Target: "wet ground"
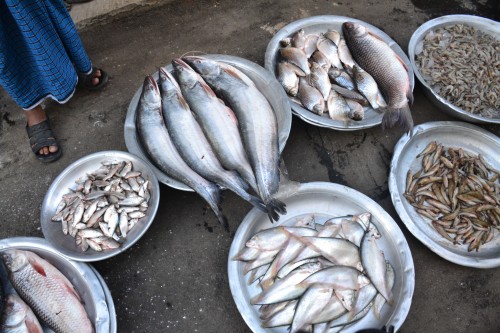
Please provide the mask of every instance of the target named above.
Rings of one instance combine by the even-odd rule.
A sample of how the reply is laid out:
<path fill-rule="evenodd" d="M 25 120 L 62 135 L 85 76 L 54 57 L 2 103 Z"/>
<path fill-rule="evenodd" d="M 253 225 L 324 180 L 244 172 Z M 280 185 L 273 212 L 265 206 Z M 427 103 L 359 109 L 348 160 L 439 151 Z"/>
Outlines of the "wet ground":
<path fill-rule="evenodd" d="M 309 16 L 328 14 L 354 17 L 379 27 L 399 43 L 405 51 L 412 32 L 426 20 L 443 14 L 472 13 L 498 19 L 498 3 L 490 1 L 454 1 L 438 2 L 384 0 L 380 1 L 189 1 L 171 2 L 151 9 L 134 11 L 112 17 L 97 26 L 90 26 L 81 31 L 81 37 L 95 65 L 104 67 L 111 76 L 109 85 L 100 93 L 80 91 L 65 105 L 46 104 L 54 129 L 63 146 L 63 157 L 51 165 L 40 164 L 32 155 L 27 141 L 22 112 L 4 92 L 0 92 L 0 237 L 29 236 L 42 237 L 39 218 L 41 203 L 50 183 L 68 164 L 92 152 L 111 149 L 126 150 L 123 135 L 123 124 L 129 102 L 145 76 L 176 57 L 191 51 L 236 55 L 263 65 L 266 46 L 276 31 L 289 22 Z M 236 229 L 251 207 L 231 193 L 225 191 L 223 207 L 232 231 L 226 234 L 201 198 L 193 193 L 179 191 L 162 185 L 160 206 L 152 227 L 135 246 L 117 257 L 93 264 L 105 279 L 113 295 L 120 332 L 250 332 L 237 309 L 230 292 L 227 273 L 228 252 Z M 471 332 L 492 333 L 500 331 L 500 269 L 481 270 L 459 266 L 441 259 L 410 234 L 399 218 L 391 202 L 387 179 L 394 146 L 403 133 L 399 129 L 383 132 L 380 127 L 354 132 L 342 132 L 314 127 L 294 117 L 291 132 L 282 156 L 292 180 L 303 182 L 321 181 L 339 183 L 358 190 L 376 201 L 394 218 L 407 238 L 415 265 L 416 283 L 410 311 L 401 329 L 405 333 L 434 332 Z M 416 84 L 414 96 L 413 116 L 416 124 L 441 120 L 457 120 L 439 111 L 423 94 L 422 86 Z M 499 136 L 500 126 L 480 126 Z"/>

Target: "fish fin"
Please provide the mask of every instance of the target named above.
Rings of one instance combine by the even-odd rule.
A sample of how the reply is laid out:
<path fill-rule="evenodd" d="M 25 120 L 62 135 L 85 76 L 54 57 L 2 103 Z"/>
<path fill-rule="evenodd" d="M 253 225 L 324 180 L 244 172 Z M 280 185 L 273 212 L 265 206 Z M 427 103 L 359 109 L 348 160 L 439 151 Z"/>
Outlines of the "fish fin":
<path fill-rule="evenodd" d="M 180 92 L 180 90 L 178 94 L 178 99 L 180 104 L 184 110 L 190 110 L 190 109 L 189 105 Z"/>
<path fill-rule="evenodd" d="M 271 222 L 278 221 L 280 217 L 279 214 L 283 215 L 287 213 L 285 204 L 279 200 L 275 199 L 271 199 L 266 202 L 266 207 L 268 215 L 269 218 Z"/>
<path fill-rule="evenodd" d="M 218 98 L 214 91 L 204 82 L 203 81 L 199 81 L 196 83 L 200 84 L 200 85 L 205 92 L 212 97 Z"/>
<path fill-rule="evenodd" d="M 221 62 L 220 65 L 223 70 L 229 75 L 243 81 L 247 86 L 251 87 L 255 87 L 254 83 L 251 79 L 236 68 L 230 65 Z"/>
<path fill-rule="evenodd" d="M 414 99 L 413 94 L 410 88 L 407 91 L 406 95 L 408 99 L 408 103 L 411 107 L 413 105 Z"/>
<path fill-rule="evenodd" d="M 30 259 L 31 260 L 29 260 L 32 266 L 35 270 L 37 272 L 41 275 L 45 277 L 47 276 L 45 270 L 42 265 L 37 262 Z"/>
<path fill-rule="evenodd" d="M 412 118 L 411 111 L 408 104 L 406 104 L 400 108 L 385 108 L 382 123 L 382 129 L 384 130 L 389 129 L 393 127 L 397 124 L 406 132 L 412 133 L 414 124 Z"/>
<path fill-rule="evenodd" d="M 62 284 L 64 288 L 65 289 L 71 294 L 75 296 L 76 299 L 80 302 L 82 302 L 80 295 L 78 294 L 72 285 L 68 285 L 65 281 L 61 281 L 63 282 Z"/>
<path fill-rule="evenodd" d="M 373 37 L 387 44 L 387 42 L 379 36 L 373 32 L 372 31 L 368 31 L 367 29 L 367 33 Z"/>

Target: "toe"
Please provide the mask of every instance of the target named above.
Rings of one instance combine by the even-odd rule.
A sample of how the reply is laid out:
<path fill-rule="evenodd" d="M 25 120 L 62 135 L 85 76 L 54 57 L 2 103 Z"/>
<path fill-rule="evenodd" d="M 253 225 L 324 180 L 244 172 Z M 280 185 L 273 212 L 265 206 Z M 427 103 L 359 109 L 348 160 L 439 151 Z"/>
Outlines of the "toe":
<path fill-rule="evenodd" d="M 49 152 L 52 153 L 53 153 L 57 152 L 58 148 L 57 146 L 49 146 Z"/>

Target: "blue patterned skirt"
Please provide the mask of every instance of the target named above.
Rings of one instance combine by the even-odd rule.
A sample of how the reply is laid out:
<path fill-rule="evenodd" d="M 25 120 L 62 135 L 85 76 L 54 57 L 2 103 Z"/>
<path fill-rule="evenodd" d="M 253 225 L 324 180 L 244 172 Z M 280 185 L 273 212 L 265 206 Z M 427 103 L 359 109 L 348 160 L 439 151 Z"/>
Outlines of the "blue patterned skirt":
<path fill-rule="evenodd" d="M 45 98 L 50 97 L 60 103 L 64 103 L 73 95 L 78 79 L 78 73 L 90 73 L 92 69 L 91 62 L 84 49 L 73 22 L 62 0 L 0 0 L 0 83 L 22 109 L 28 110 L 33 108 L 42 102 Z"/>

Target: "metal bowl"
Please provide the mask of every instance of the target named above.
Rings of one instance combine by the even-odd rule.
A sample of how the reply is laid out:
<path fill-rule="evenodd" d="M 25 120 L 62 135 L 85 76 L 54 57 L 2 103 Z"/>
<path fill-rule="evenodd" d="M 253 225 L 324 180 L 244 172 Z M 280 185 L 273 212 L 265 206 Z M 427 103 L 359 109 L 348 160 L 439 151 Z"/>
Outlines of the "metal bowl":
<path fill-rule="evenodd" d="M 291 129 L 291 117 L 290 105 L 286 94 L 277 80 L 265 69 L 253 62 L 239 57 L 224 55 L 213 54 L 211 55 L 202 55 L 204 57 L 226 63 L 235 67 L 247 75 L 266 98 L 272 107 L 277 120 L 278 128 L 279 150 L 283 151 Z M 126 117 L 124 131 L 125 141 L 128 151 L 148 161 L 147 154 L 142 147 L 137 135 L 135 124 L 137 108 L 142 90 L 141 86 L 133 97 L 129 105 Z M 172 178 L 153 166 L 153 169 L 159 181 L 166 185 L 180 190 L 189 191 L 193 191 L 190 187 Z M 164 67 L 171 72 L 173 71 L 173 66 L 170 64 Z M 158 81 L 158 71 L 151 75 Z"/>
<path fill-rule="evenodd" d="M 329 29 L 335 29 L 342 34 L 342 24 L 347 21 L 355 22 L 361 24 L 384 40 L 405 63 L 409 69 L 409 73 L 410 85 L 413 92 L 414 85 L 414 75 L 408 58 L 404 52 L 394 40 L 384 32 L 376 27 L 363 21 L 348 17 L 331 15 L 324 15 L 305 18 L 293 22 L 280 29 L 268 44 L 265 55 L 265 66 L 276 78 L 277 74 L 277 64 L 279 56 L 280 41 L 285 38 L 291 36 L 298 30 L 303 29 L 306 35 L 309 34 L 325 32 Z M 364 119 L 360 121 L 340 121 L 320 116 L 310 111 L 294 102 L 290 99 L 291 106 L 294 114 L 304 121 L 316 126 L 345 131 L 350 131 L 370 128 L 379 125 L 382 121 L 383 113 L 379 111 L 374 110 L 370 107 L 364 107 L 365 115 Z M 283 90 L 280 84 L 280 88 Z"/>
<path fill-rule="evenodd" d="M 285 185 L 280 187 L 281 199 L 287 204 L 287 215 L 283 216 L 279 221 L 272 224 L 266 215 L 257 209 L 253 209 L 247 214 L 237 230 L 229 251 L 228 268 L 229 283 L 233 298 L 243 318 L 252 331 L 256 333 L 283 333 L 288 332 L 287 327 L 262 328 L 259 316 L 258 307 L 250 305 L 250 299 L 261 291 L 257 284 L 247 285 L 247 277 L 243 273 L 244 262 L 231 260 L 244 246 L 247 240 L 260 230 L 282 225 L 292 225 L 301 217 L 314 213 L 316 223 L 323 223 L 329 218 L 368 212 L 372 214 L 371 222 L 375 224 L 383 236 L 377 243 L 393 266 L 396 274 L 395 284 L 393 288 L 394 300 L 393 306 L 384 306 L 381 313 L 380 320 L 375 319 L 372 310 L 360 321 L 341 332 L 352 333 L 364 328 L 388 326 L 393 325 L 396 330 L 400 328 L 409 311 L 415 284 L 415 275 L 413 259 L 406 239 L 397 224 L 385 210 L 374 201 L 360 192 L 342 185 L 324 182 L 314 182 L 296 185 Z"/>
<path fill-rule="evenodd" d="M 0 240 L 0 251 L 11 249 L 26 250 L 34 252 L 57 268 L 70 281 L 77 291 L 81 298 L 84 307 L 97 333 L 116 333 L 116 329 L 112 330 L 113 324 L 116 328 L 116 315 L 113 302 L 111 298 L 107 298 L 103 289 L 108 287 L 100 281 L 103 279 L 87 264 L 73 261 L 66 258 L 53 248 L 45 239 L 33 237 L 15 237 Z M 44 333 L 53 333 L 51 329 L 44 327 Z"/>
<path fill-rule="evenodd" d="M 410 61 L 416 76 L 424 87 L 424 92 L 434 105 L 444 112 L 450 115 L 469 122 L 478 123 L 487 123 L 500 124 L 500 118 L 489 118 L 473 114 L 462 109 L 452 104 L 444 98 L 437 94 L 425 80 L 422 75 L 415 61 L 415 51 L 420 42 L 424 39 L 428 32 L 444 26 L 455 24 L 466 24 L 484 32 L 500 38 L 500 23 L 486 18 L 470 15 L 449 15 L 433 19 L 422 24 L 412 35 L 408 46 L 408 50 Z"/>
<path fill-rule="evenodd" d="M 101 151 L 83 157 L 69 165 L 51 184 L 44 198 L 41 211 L 41 225 L 44 236 L 54 248 L 67 257 L 77 261 L 82 261 L 86 262 L 97 261 L 112 257 L 126 250 L 138 241 L 151 225 L 155 216 L 158 207 L 160 194 L 159 189 L 159 184 L 150 164 L 130 153 L 121 151 Z M 75 180 L 92 172 L 101 166 L 101 162 L 114 160 L 117 161 L 126 160 L 131 161 L 133 165 L 133 170 L 141 171 L 144 179 L 150 181 L 150 198 L 148 210 L 145 212 L 146 216 L 140 219 L 136 225 L 132 228 L 128 234 L 125 242 L 119 248 L 110 250 L 104 250 L 100 252 L 89 249 L 85 252 L 81 252 L 76 246 L 74 238 L 69 235 L 63 235 L 60 222 L 54 222 L 50 220 L 54 215 L 57 207 L 63 195 L 69 192 L 71 189 L 76 187 Z"/>
<path fill-rule="evenodd" d="M 406 186 L 406 176 L 409 169 L 415 172 L 421 168 L 421 159 L 415 158 L 430 142 L 435 141 L 449 147 L 462 148 L 466 151 L 476 155 L 481 154 L 489 164 L 498 170 L 500 166 L 499 154 L 500 150 L 500 138 L 485 130 L 471 124 L 460 122 L 430 122 L 415 126 L 412 138 L 406 134 L 400 139 L 395 147 L 391 164 L 389 179 L 389 187 L 392 201 L 399 216 L 410 232 L 431 250 L 448 261 L 465 266 L 480 268 L 491 268 L 500 266 L 500 237 L 497 237 L 492 241 L 482 246 L 479 252 L 467 252 L 467 246 L 461 245 L 455 245 L 446 240 L 434 230 L 427 219 L 418 214 L 403 196 Z"/>

